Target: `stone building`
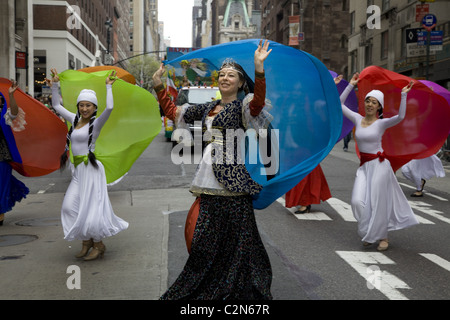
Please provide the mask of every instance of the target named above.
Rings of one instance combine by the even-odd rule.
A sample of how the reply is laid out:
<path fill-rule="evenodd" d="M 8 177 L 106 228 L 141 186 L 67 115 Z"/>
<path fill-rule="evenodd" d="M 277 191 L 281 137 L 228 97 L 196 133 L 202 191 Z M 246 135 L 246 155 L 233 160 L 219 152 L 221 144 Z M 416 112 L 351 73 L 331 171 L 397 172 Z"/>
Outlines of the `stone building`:
<path fill-rule="evenodd" d="M 0 76 L 17 79 L 21 88 L 35 96 L 48 93 L 50 88 L 46 88 L 44 79 L 48 76 L 52 67 L 60 71 L 68 69 L 78 69 L 93 65 L 110 64 L 127 58 L 129 51 L 129 2 L 117 0 L 103 0 L 99 1 L 77 0 L 58 1 L 54 0 L 4 0 L 0 12 L 1 23 L 0 40 L 3 45 L 0 51 Z M 25 53 L 27 64 L 25 69 L 17 68 L 15 62 L 16 51 Z"/>
<path fill-rule="evenodd" d="M 33 80 L 34 75 L 33 66 L 33 54 L 31 54 L 33 49 L 29 44 L 29 36 L 32 35 L 33 26 L 32 21 L 32 4 L 26 0 L 3 0 L 0 12 L 0 43 L 2 44 L 0 47 L 0 77 L 17 80 L 21 89 L 32 94 L 34 93 Z M 19 62 L 17 65 L 16 60 Z"/>
<path fill-rule="evenodd" d="M 289 37 L 290 33 L 289 24 L 289 17 L 299 16 L 299 30 L 303 35 L 303 40 L 299 41 L 298 45 L 292 46 L 309 53 L 316 57 L 324 63 L 327 68 L 345 76 L 348 76 L 348 52 L 347 48 L 348 36 L 350 30 L 349 21 L 349 8 L 347 0 L 318 0 L 314 1 L 300 0 L 261 0 L 261 7 L 262 16 L 261 21 L 261 28 L 263 37 L 281 43 L 285 45 L 289 45 Z"/>
<path fill-rule="evenodd" d="M 450 88 L 450 1 L 443 1 L 425 2 L 410 0 L 369 0 L 365 1 L 351 0 L 350 5 L 351 27 L 349 36 L 348 61 L 351 72 L 360 71 L 369 65 L 375 65 L 418 79 L 428 79 L 435 82 L 448 89 Z M 417 31 L 423 30 L 422 25 L 422 18 L 425 13 L 435 14 L 437 23 L 433 31 L 442 31 L 442 45 L 432 47 L 427 59 L 426 47 L 418 44 Z"/>
<path fill-rule="evenodd" d="M 126 28 L 130 31 L 127 35 L 129 42 L 128 56 L 133 56 L 149 52 L 159 51 L 164 48 L 163 37 L 163 23 L 158 21 L 158 0 L 129 0 L 129 11 L 130 15 L 129 20 L 129 28 Z"/>
<path fill-rule="evenodd" d="M 205 33 L 210 32 L 212 45 L 245 39 L 260 38 L 260 1 L 256 0 L 202 0 L 206 4 L 205 9 L 208 10 L 210 5 L 210 16 L 205 17 L 207 25 L 211 27 L 205 29 Z"/>

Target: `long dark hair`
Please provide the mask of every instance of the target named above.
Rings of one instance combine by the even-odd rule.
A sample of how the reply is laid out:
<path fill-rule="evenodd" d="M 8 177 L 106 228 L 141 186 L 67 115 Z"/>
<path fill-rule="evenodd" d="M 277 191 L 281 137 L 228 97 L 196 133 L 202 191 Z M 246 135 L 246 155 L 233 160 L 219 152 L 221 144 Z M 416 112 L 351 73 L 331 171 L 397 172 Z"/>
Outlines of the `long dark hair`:
<path fill-rule="evenodd" d="M 60 158 L 60 169 L 62 170 L 66 167 L 68 156 L 69 148 L 71 141 L 71 135 L 74 129 L 77 125 L 79 121 L 80 117 L 79 108 L 77 103 L 77 112 L 73 124 L 69 130 L 66 139 L 66 146 L 64 151 Z M 95 154 L 91 151 L 91 147 L 93 136 L 93 129 L 94 125 L 93 124 L 96 118 L 97 112 L 97 107 L 95 104 L 95 110 L 89 121 L 89 136 L 88 143 L 89 149 L 88 158 L 90 163 L 96 168 L 98 168 L 98 163 L 97 165 Z"/>

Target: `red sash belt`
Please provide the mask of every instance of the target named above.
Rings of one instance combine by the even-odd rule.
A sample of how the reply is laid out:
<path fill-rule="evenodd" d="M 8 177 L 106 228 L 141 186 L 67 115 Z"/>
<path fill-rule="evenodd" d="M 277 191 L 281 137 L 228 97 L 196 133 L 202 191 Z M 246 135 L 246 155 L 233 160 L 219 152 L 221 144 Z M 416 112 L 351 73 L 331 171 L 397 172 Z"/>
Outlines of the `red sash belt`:
<path fill-rule="evenodd" d="M 371 161 L 378 158 L 380 162 L 383 162 L 385 160 L 386 156 L 384 152 L 383 150 L 383 152 L 379 152 L 376 154 L 372 154 L 360 152 L 360 166 L 361 166 L 366 162 Z"/>

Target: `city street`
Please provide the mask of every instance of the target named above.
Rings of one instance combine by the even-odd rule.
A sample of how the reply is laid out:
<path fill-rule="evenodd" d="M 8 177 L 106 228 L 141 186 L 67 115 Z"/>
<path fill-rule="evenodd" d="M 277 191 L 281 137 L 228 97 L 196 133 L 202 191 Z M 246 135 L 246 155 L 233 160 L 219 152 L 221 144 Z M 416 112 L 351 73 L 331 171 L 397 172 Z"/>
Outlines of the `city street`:
<path fill-rule="evenodd" d="M 184 240 L 184 225 L 188 209 L 194 200 L 188 190 L 197 165 L 174 165 L 170 159 L 171 142 L 166 141 L 162 130 L 123 180 L 109 189 L 111 201 L 116 214 L 131 224 L 128 229 L 104 241 L 107 248 L 103 259 L 87 262 L 73 257 L 81 249 L 81 242 L 68 242 L 64 240 L 60 219 L 61 204 L 70 179 L 68 170 L 37 178 L 17 177 L 30 188 L 30 195 L 6 214 L 4 226 L 0 227 L 0 300 L 156 300 L 178 276 L 188 256 Z M 397 171 L 397 177 L 420 223 L 412 228 L 389 233 L 390 247 L 386 252 L 377 252 L 376 245 L 363 247 L 350 206 L 351 195 L 355 173 L 359 164 L 352 139 L 348 152 L 344 152 L 340 141 L 321 164 L 333 197 L 320 205 L 313 205 L 311 213 L 300 215 L 285 207 L 283 197 L 264 210 L 256 210 L 256 217 L 260 233 L 271 260 L 273 274 L 272 293 L 275 300 L 450 300 L 450 247 L 447 242 L 450 229 L 450 164 L 445 162 L 446 178 L 432 178 L 426 183 L 424 198 L 409 198 L 415 187 Z"/>

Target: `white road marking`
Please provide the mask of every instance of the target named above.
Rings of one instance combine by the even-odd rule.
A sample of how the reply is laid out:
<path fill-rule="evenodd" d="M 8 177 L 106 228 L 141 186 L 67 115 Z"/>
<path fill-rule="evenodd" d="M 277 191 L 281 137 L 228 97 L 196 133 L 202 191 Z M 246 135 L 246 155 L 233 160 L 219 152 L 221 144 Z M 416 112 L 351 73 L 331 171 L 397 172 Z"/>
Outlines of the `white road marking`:
<path fill-rule="evenodd" d="M 378 265 L 385 265 L 387 264 L 392 265 L 396 263 L 382 253 L 376 252 L 341 251 L 336 251 L 337 254 L 354 268 L 367 282 L 367 287 L 370 289 L 377 289 L 386 296 L 389 300 L 407 300 L 409 299 L 396 289 L 411 289 L 405 282 L 387 271 L 382 271 Z"/>
<path fill-rule="evenodd" d="M 450 262 L 438 256 L 439 255 L 424 253 L 420 253 L 420 255 L 421 255 L 434 263 L 445 269 L 450 272 Z"/>
<path fill-rule="evenodd" d="M 351 207 L 351 205 L 343 201 L 336 198 L 331 198 L 326 201 L 341 217 L 342 217 L 344 221 L 355 222 L 357 221 L 354 217 Z"/>
<path fill-rule="evenodd" d="M 424 202 L 418 201 L 409 201 L 410 206 L 414 209 L 429 215 L 433 217 L 442 221 L 450 224 L 450 219 L 441 215 L 443 212 L 437 210 L 431 209 L 431 205 Z"/>
<path fill-rule="evenodd" d="M 441 197 L 428 192 L 429 191 L 424 190 L 425 194 L 429 196 L 433 197 L 441 201 L 443 201 L 447 202 L 449 200 Z M 399 184 L 406 187 L 411 189 L 416 190 L 416 188 L 408 185 L 404 183 L 399 182 Z"/>
<path fill-rule="evenodd" d="M 48 190 L 53 186 L 56 184 L 54 183 L 50 183 L 48 187 L 47 188 L 43 190 L 40 190 L 36 193 L 38 194 L 42 194 L 46 192 Z"/>
<path fill-rule="evenodd" d="M 330 221 L 332 220 L 329 216 L 322 212 L 318 212 L 316 211 L 309 213 L 301 214 L 297 214 L 294 212 L 298 210 L 295 206 L 291 208 L 286 208 L 286 210 L 287 210 L 293 214 L 297 219 L 302 220 L 311 220 L 326 221 Z M 276 200 L 285 207 L 285 199 L 281 197 Z"/>
<path fill-rule="evenodd" d="M 326 202 L 342 217 L 344 221 L 353 222 L 358 221 L 355 219 L 351 209 L 351 205 L 339 199 L 335 198 L 329 198 Z M 296 214 L 297 208 L 298 207 L 288 208 L 285 207 L 285 200 L 282 196 L 276 200 L 287 210 L 293 214 L 297 219 L 302 220 L 330 221 L 333 221 L 328 215 L 323 212 L 318 211 L 314 211 L 310 213 L 300 214 Z M 411 207 L 411 208 L 426 214 L 433 216 L 433 217 L 450 224 L 450 218 L 447 218 L 440 214 L 444 213 L 430 208 L 432 205 L 419 201 L 408 201 Z M 434 222 L 427 219 L 416 214 L 416 216 L 420 224 L 435 224 Z"/>

